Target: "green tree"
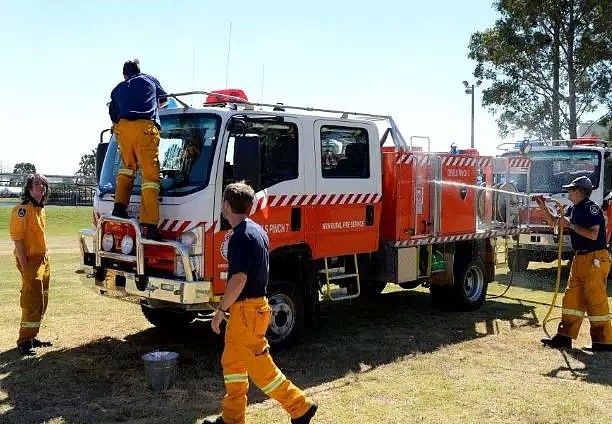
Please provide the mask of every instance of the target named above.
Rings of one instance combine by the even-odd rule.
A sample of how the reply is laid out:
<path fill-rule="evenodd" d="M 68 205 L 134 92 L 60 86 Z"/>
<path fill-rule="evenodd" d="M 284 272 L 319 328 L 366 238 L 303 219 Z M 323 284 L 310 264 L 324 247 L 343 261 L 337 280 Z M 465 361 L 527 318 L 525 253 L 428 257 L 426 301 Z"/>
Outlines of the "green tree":
<path fill-rule="evenodd" d="M 36 173 L 36 168 L 33 164 L 24 162 L 20 162 L 22 163 L 18 163 L 14 166 L 13 173 L 13 174 L 24 175 L 33 174 L 31 173 Z"/>
<path fill-rule="evenodd" d="M 476 61 L 474 76 L 490 82 L 490 87 L 483 90 L 483 105 L 496 115 L 500 134 L 505 137 L 511 131 L 523 131 L 529 136 L 555 139 L 568 135 L 575 139 L 578 120 L 583 114 L 594 111 L 599 105 L 612 103 L 612 0 L 499 0 L 493 4 L 501 16 L 494 26 L 471 36 L 468 57 Z"/>
<path fill-rule="evenodd" d="M 84 154 L 81 158 L 79 164 L 79 168 L 74 175 L 78 176 L 91 177 L 95 177 L 96 168 L 95 161 L 95 154 L 97 153 L 93 149 L 90 154 Z"/>

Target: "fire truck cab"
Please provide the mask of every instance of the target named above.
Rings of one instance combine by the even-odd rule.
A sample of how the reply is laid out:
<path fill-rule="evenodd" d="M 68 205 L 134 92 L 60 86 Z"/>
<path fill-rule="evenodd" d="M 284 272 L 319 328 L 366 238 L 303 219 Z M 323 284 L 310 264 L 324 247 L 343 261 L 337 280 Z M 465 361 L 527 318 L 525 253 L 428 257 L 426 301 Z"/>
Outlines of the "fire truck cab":
<path fill-rule="evenodd" d="M 519 215 L 517 202 L 507 202 L 502 217 L 492 212 L 493 193 L 486 190 L 498 176 L 528 172 L 528 159 L 481 157 L 472 149 L 465 154 L 431 153 L 427 137 L 404 139 L 390 116 L 248 102 L 242 91 L 216 91 L 170 94 L 177 106 L 161 110 L 160 175 L 160 242 L 143 238 L 138 221 L 140 177 L 136 178 L 129 208 L 129 220 L 112 216 L 116 175 L 122 163 L 114 135 L 105 141 L 108 130 L 103 131 L 97 153 L 98 188 L 94 203 L 94 228 L 81 230 L 79 238 L 84 281 L 100 295 L 138 303 L 147 319 L 156 326 L 174 330 L 210 313 L 221 300 L 227 280 L 227 246 L 232 230 L 221 215 L 222 191 L 228 183 L 245 180 L 257 191 L 249 216 L 264 227 L 270 238 L 270 278 L 267 295 L 274 314 L 267 337 L 276 346 L 296 341 L 305 325 L 318 325 L 320 300 L 339 300 L 378 295 L 389 282 L 404 288 L 428 287 L 435 302 L 465 311 L 481 307 L 485 299 L 487 288 L 495 273 L 495 239 L 528 230 Z M 192 108 L 181 101 L 182 96 L 207 95 L 203 108 Z M 483 174 L 487 177 L 486 187 L 475 184 Z M 425 140 L 428 149 L 414 145 Z"/>
<path fill-rule="evenodd" d="M 612 162 L 611 151 L 606 142 L 597 138 L 586 137 L 573 140 L 547 141 L 525 141 L 513 144 L 502 156 L 510 156 L 523 155 L 531 159 L 531 168 L 529 174 L 521 175 L 511 175 L 508 183 L 520 191 L 529 191 L 534 195 L 543 195 L 558 200 L 566 207 L 571 205 L 566 191 L 562 186 L 568 184 L 574 179 L 581 176 L 587 176 L 593 184 L 594 188 L 590 198 L 604 209 L 607 225 L 607 240 L 610 240 L 610 214 L 612 210 L 608 206 L 612 193 Z M 508 246 L 508 263 L 510 270 L 523 271 L 527 269 L 529 262 L 551 262 L 557 260 L 559 236 L 547 223 L 535 202 L 530 202 L 528 214 L 532 230 L 529 234 L 514 235 L 513 240 Z M 569 234 L 563 233 L 562 260 L 572 259 L 573 254 Z M 502 144 L 499 148 L 506 148 L 509 144 Z"/>

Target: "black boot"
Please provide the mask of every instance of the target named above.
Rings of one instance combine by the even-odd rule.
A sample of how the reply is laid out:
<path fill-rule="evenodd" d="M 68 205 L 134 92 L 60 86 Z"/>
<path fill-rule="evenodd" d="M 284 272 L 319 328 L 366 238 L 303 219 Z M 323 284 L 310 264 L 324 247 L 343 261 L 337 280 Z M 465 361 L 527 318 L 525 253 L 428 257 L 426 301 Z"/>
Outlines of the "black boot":
<path fill-rule="evenodd" d="M 545 345 L 552 348 L 572 348 L 572 339 L 566 335 L 557 334 L 550 339 L 541 339 L 541 342 Z"/>
<path fill-rule="evenodd" d="M 315 414 L 316 413 L 318 408 L 317 404 L 312 404 L 312 406 L 307 410 L 305 414 L 300 417 L 295 419 L 291 419 L 291 424 L 309 424 L 312 418 Z"/>
<path fill-rule="evenodd" d="M 161 237 L 159 233 L 158 228 L 156 225 L 152 224 L 141 224 L 142 232 L 143 237 L 149 239 L 159 241 L 161 241 Z"/>
<path fill-rule="evenodd" d="M 50 347 L 54 344 L 49 340 L 34 338 L 31 342 L 33 347 L 35 348 L 44 347 Z"/>
<path fill-rule="evenodd" d="M 126 205 L 125 205 L 121 203 L 115 203 L 113 208 L 112 215 L 121 218 L 125 218 L 125 219 L 129 218 Z"/>
<path fill-rule="evenodd" d="M 204 424 L 226 424 L 224 420 L 223 420 L 221 416 L 219 416 L 215 419 L 209 418 L 204 420 L 203 423 Z"/>
<path fill-rule="evenodd" d="M 36 352 L 32 344 L 32 341 L 28 341 L 18 345 L 18 350 L 21 355 L 26 356 L 32 356 L 36 355 Z"/>

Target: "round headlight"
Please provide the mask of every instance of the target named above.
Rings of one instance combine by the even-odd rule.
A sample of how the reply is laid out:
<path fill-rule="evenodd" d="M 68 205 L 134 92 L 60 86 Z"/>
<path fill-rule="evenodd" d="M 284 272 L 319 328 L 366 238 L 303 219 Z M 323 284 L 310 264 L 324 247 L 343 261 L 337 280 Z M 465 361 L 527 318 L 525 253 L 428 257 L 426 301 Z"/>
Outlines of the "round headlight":
<path fill-rule="evenodd" d="M 121 252 L 125 255 L 127 255 L 131 253 L 133 249 L 134 243 L 134 241 L 132 237 L 128 235 L 127 235 L 122 238 L 121 243 Z"/>
<path fill-rule="evenodd" d="M 112 234 L 110 233 L 106 233 L 103 235 L 102 242 L 102 249 L 107 252 L 112 250 L 114 243 L 114 238 Z"/>
<path fill-rule="evenodd" d="M 179 235 L 178 240 L 181 244 L 188 246 L 194 246 L 197 242 L 197 234 L 193 231 L 188 231 Z"/>

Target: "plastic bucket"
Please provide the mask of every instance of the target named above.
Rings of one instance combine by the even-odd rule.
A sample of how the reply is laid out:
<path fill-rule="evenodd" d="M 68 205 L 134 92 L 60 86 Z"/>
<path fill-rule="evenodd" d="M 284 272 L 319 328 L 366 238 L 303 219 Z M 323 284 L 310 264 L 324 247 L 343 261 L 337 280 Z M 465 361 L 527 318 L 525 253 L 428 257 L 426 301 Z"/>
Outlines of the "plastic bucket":
<path fill-rule="evenodd" d="M 179 355 L 175 352 L 161 351 L 153 351 L 142 356 L 145 366 L 145 373 L 147 385 L 151 390 L 166 390 L 173 386 L 176 380 L 177 364 Z"/>

